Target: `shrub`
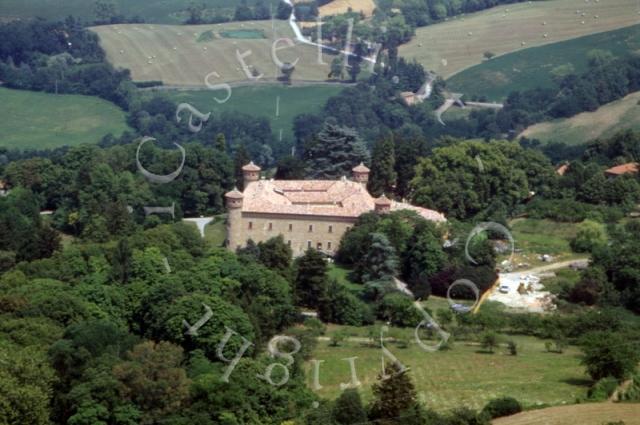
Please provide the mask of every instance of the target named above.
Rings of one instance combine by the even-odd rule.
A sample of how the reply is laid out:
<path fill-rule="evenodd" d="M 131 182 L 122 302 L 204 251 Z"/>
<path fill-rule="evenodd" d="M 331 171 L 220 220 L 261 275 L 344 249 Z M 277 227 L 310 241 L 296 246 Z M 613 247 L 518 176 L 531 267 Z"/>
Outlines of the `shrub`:
<path fill-rule="evenodd" d="M 606 377 L 599 380 L 588 390 L 587 397 L 589 400 L 596 401 L 602 401 L 607 400 L 616 389 L 618 385 L 618 380 L 612 377 Z"/>
<path fill-rule="evenodd" d="M 522 411 L 522 407 L 520 403 L 515 399 L 511 397 L 503 397 L 501 398 L 493 399 L 488 402 L 485 406 L 482 411 L 483 414 L 489 415 L 490 418 L 495 418 L 512 415 L 518 413 Z"/>
<path fill-rule="evenodd" d="M 517 348 L 517 344 L 512 340 L 511 340 L 507 342 L 507 346 L 509 351 L 509 354 L 515 356 L 518 354 Z"/>

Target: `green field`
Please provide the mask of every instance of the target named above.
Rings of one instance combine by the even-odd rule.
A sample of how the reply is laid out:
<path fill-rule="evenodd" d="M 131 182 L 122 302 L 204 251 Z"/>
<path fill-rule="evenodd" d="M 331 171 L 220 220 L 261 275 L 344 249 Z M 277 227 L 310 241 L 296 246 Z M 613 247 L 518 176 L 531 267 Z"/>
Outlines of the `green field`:
<path fill-rule="evenodd" d="M 95 17 L 95 2 L 87 0 L 2 0 L 0 4 L 0 17 L 15 17 L 26 18 L 35 16 L 51 19 L 63 19 L 70 15 L 92 21 Z M 116 12 L 127 17 L 140 16 L 148 23 L 163 23 L 172 24 L 184 22 L 187 16 L 185 11 L 193 1 L 189 0 L 112 0 L 116 7 Z M 225 12 L 232 13 L 239 0 L 200 0 L 197 4 L 204 4 L 207 12 L 215 8 L 217 12 Z M 255 0 L 248 0 L 249 5 L 255 4 Z M 273 1 L 274 7 L 277 3 Z"/>
<path fill-rule="evenodd" d="M 270 120 L 273 132 L 278 138 L 281 128 L 284 138 L 292 138 L 292 123 L 295 116 L 302 113 L 314 113 L 321 110 L 329 97 L 336 95 L 343 89 L 339 86 L 327 85 L 298 87 L 275 84 L 238 87 L 232 89 L 232 95 L 226 103 L 219 104 L 213 99 L 212 92 L 205 90 L 177 91 L 168 91 L 163 93 L 176 103 L 189 103 L 202 112 L 211 112 L 216 115 L 224 111 L 237 111 L 252 115 L 265 117 Z M 276 117 L 276 105 L 279 96 L 279 115 Z"/>
<path fill-rule="evenodd" d="M 495 58 L 462 71 L 447 80 L 447 87 L 453 91 L 464 93 L 466 99 L 473 95 L 485 96 L 490 100 L 502 100 L 512 91 L 530 89 L 538 87 L 554 87 L 554 74 L 561 76 L 568 70 L 578 75 L 588 70 L 588 53 L 595 49 L 607 51 L 616 57 L 621 57 L 640 52 L 640 24 L 627 28 L 591 35 L 570 40 L 527 49 Z"/>
<path fill-rule="evenodd" d="M 582 144 L 598 138 L 607 138 L 619 131 L 629 129 L 640 130 L 640 91 L 629 95 L 624 98 L 602 106 L 594 112 L 585 112 L 570 118 L 536 124 L 524 130 L 519 136 L 537 139 L 544 143 L 553 142 L 561 142 L 571 145 Z"/>
<path fill-rule="evenodd" d="M 251 21 L 204 25 L 165 25 L 131 24 L 97 26 L 90 29 L 99 36 L 101 47 L 105 50 L 108 61 L 117 67 L 130 69 L 133 81 L 161 81 L 166 85 L 185 87 L 205 87 L 205 77 L 209 86 L 224 83 L 249 84 L 253 82 L 250 78 L 257 77 L 262 81 L 274 81 L 282 75 L 276 61 L 297 63 L 291 77 L 293 81 L 326 81 L 329 71 L 331 55 L 323 55 L 323 64 L 318 64 L 318 49 L 310 45 L 296 44 L 290 47 L 284 42 L 274 43 L 278 39 L 295 37 L 288 21 L 276 20 L 272 21 Z M 246 37 L 248 33 L 253 38 L 224 38 L 225 32 Z M 277 49 L 275 60 L 272 54 L 272 49 Z M 258 33 L 263 34 L 265 38 L 255 38 Z M 239 57 L 246 63 L 246 70 Z"/>
<path fill-rule="evenodd" d="M 385 344 L 398 359 L 410 369 L 409 373 L 421 398 L 429 408 L 442 411 L 463 405 L 473 408 L 481 408 L 489 399 L 504 396 L 512 396 L 528 407 L 544 404 L 556 405 L 573 403 L 576 398 L 585 394 L 589 382 L 580 363 L 578 348 L 571 347 L 562 354 L 549 353 L 545 351 L 544 340 L 528 337 L 510 336 L 519 346 L 518 356 L 508 356 L 502 346 L 493 354 L 480 353 L 479 346 L 457 341 L 451 350 L 432 353 L 424 351 L 413 342 L 406 348 L 400 348 L 390 342 Z M 368 347 L 360 340 L 345 340 L 337 347 L 330 346 L 330 342 L 321 340 L 313 354 L 313 359 L 323 360 L 319 374 L 322 387 L 317 393 L 323 397 L 334 398 L 340 394 L 340 383 L 347 383 L 350 379 L 349 365 L 345 358 L 357 356 L 356 369 L 365 401 L 371 397 L 370 387 L 375 382 L 381 366 L 381 348 Z M 305 368 L 309 385 L 313 382 L 313 372 L 311 363 L 307 363 Z M 329 328 L 328 336 L 339 329 L 334 326 Z M 404 333 L 411 333 L 412 329 L 405 329 Z"/>
<path fill-rule="evenodd" d="M 0 143 L 2 147 L 21 149 L 48 149 L 66 145 L 70 146 L 85 143 L 97 143 L 104 135 L 111 133 L 118 136 L 128 128 L 125 121 L 125 112 L 110 102 L 94 97 L 78 95 L 62 95 L 0 88 Z"/>
<path fill-rule="evenodd" d="M 609 31 L 632 25 L 638 24 L 640 7 L 635 0 L 602 0 L 598 1 L 572 0 L 546 0 L 504 5 L 469 15 L 459 17 L 440 23 L 417 29 L 415 37 L 407 44 L 400 46 L 399 53 L 403 57 L 416 59 L 427 68 L 446 78 L 484 61 L 484 52 L 490 51 L 497 55 L 502 55 L 530 47 L 548 44 L 596 33 Z"/>
<path fill-rule="evenodd" d="M 527 263 L 533 266 L 544 264 L 538 258 L 539 255 L 548 254 L 553 256 L 555 261 L 561 261 L 585 257 L 573 253 L 570 247 L 570 240 L 575 237 L 577 230 L 575 223 L 564 223 L 543 219 L 516 219 L 510 223 L 511 230 L 515 243 L 515 248 L 523 251 L 514 255 L 514 263 Z"/>

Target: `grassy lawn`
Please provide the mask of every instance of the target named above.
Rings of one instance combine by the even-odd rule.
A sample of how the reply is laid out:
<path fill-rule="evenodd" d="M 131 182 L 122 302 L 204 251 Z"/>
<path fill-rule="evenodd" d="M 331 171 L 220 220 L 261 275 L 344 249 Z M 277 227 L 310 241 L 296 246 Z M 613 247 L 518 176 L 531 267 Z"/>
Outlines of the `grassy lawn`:
<path fill-rule="evenodd" d="M 189 103 L 201 111 L 211 112 L 214 116 L 226 111 L 236 111 L 269 119 L 273 133 L 277 136 L 282 128 L 283 137 L 292 138 L 292 126 L 294 117 L 302 113 L 315 113 L 320 111 L 330 97 L 336 95 L 343 89 L 339 86 L 314 86 L 296 87 L 274 84 L 272 85 L 249 86 L 233 88 L 231 98 L 225 103 L 219 104 L 214 100 L 210 91 L 170 91 L 165 94 L 173 101 L 179 103 Z M 276 108 L 278 113 L 276 117 Z"/>
<path fill-rule="evenodd" d="M 225 223 L 226 215 L 220 215 L 215 217 L 214 221 L 205 226 L 205 235 L 204 239 L 209 245 L 217 247 L 222 246 L 226 238 L 226 227 Z"/>
<path fill-rule="evenodd" d="M 364 289 L 363 285 L 355 283 L 349 280 L 349 274 L 352 270 L 334 263 L 330 263 L 328 266 L 328 276 L 332 279 L 336 279 L 340 283 L 349 289 L 356 294 L 360 294 Z"/>
<path fill-rule="evenodd" d="M 635 0 L 604 0 L 600 2 L 579 0 L 549 0 L 503 5 L 469 15 L 463 16 L 441 23 L 417 29 L 415 37 L 408 43 L 400 47 L 399 54 L 410 59 L 414 58 L 428 69 L 435 71 L 444 78 L 448 78 L 462 70 L 481 63 L 485 60 L 483 54 L 488 51 L 501 55 L 532 47 L 558 42 L 596 33 L 614 30 L 627 26 L 638 24 L 637 4 Z"/>
<path fill-rule="evenodd" d="M 514 255 L 514 263 L 527 263 L 533 266 L 544 264 L 538 258 L 539 255 L 548 254 L 553 256 L 555 261 L 561 261 L 584 257 L 584 255 L 580 255 L 573 253 L 570 247 L 570 242 L 577 232 L 576 224 L 556 222 L 550 220 L 526 219 L 516 219 L 510 223 L 516 249 L 523 250 Z M 499 261 L 503 259 L 502 256 Z"/>
<path fill-rule="evenodd" d="M 210 85 L 225 83 L 252 83 L 237 56 L 244 55 L 244 60 L 252 75 L 262 74 L 261 81 L 274 81 L 282 74 L 272 56 L 272 48 L 275 40 L 283 38 L 294 38 L 293 31 L 286 20 L 266 20 L 200 25 L 171 25 L 123 24 L 90 27 L 100 38 L 100 45 L 105 50 L 107 58 L 114 66 L 130 69 L 133 81 L 161 80 L 166 85 L 194 87 L 205 87 L 205 76 Z M 323 64 L 318 64 L 318 49 L 314 46 L 299 44 L 289 47 L 281 41 L 277 46 L 277 59 L 282 62 L 297 62 L 292 77 L 292 81 L 326 81 L 332 57 L 324 54 Z M 240 30 L 261 31 L 267 38 L 223 38 L 222 33 Z M 226 89 L 217 89 L 214 95 L 224 100 L 227 95 Z M 208 89 L 208 95 L 212 98 L 212 92 Z M 211 40 L 203 42 L 201 37 Z M 203 35 L 212 33 L 213 37 Z"/>
<path fill-rule="evenodd" d="M 95 17 L 95 2 L 84 0 L 3 0 L 0 4 L 0 17 L 18 17 L 25 18 L 38 16 L 50 19 L 63 19 L 70 15 L 92 21 Z M 130 17 L 137 15 L 145 19 L 145 22 L 156 23 L 182 23 L 187 17 L 185 12 L 193 0 L 115 0 L 111 2 L 115 5 L 117 13 Z M 231 13 L 240 0 L 202 0 L 197 4 L 203 4 L 208 14 L 213 7 L 219 11 Z M 250 5 L 255 4 L 255 0 L 250 0 L 246 3 Z"/>
<path fill-rule="evenodd" d="M 572 145 L 585 143 L 598 138 L 607 138 L 619 131 L 627 129 L 640 130 L 640 92 L 635 92 L 619 100 L 604 105 L 592 112 L 585 112 L 570 118 L 536 124 L 526 129 L 520 136 L 537 139 L 544 143 L 553 142 L 561 142 Z"/>
<path fill-rule="evenodd" d="M 125 121 L 125 112 L 113 104 L 96 97 L 77 95 L 65 95 L 0 88 L 0 117 L 0 147 L 19 149 L 33 148 L 38 149 L 49 149 L 65 145 L 78 145 L 82 143 L 97 143 L 105 134 L 112 133 L 117 136 L 129 128 Z"/>
<path fill-rule="evenodd" d="M 580 272 L 569 268 L 564 269 L 560 269 L 555 271 L 556 277 L 546 278 L 542 280 L 546 290 L 554 294 L 559 294 L 561 289 L 561 284 L 564 283 L 572 285 L 576 284 L 580 278 Z"/>
<path fill-rule="evenodd" d="M 553 74 L 559 72 L 560 67 L 569 67 L 572 73 L 579 74 L 588 71 L 588 52 L 594 49 L 606 50 L 617 57 L 624 57 L 640 50 L 640 24 L 630 27 L 582 37 L 543 46 L 530 48 L 491 59 L 461 72 L 447 80 L 447 85 L 451 90 L 464 93 L 466 99 L 473 95 L 484 95 L 490 100 L 501 100 L 514 90 L 524 90 L 539 87 L 554 87 Z M 564 141 L 563 135 L 555 133 L 558 139 Z"/>
<path fill-rule="evenodd" d="M 455 343 L 451 350 L 432 353 L 424 351 L 413 342 L 406 348 L 399 348 L 392 343 L 385 344 L 400 361 L 411 369 L 410 374 L 420 396 L 427 406 L 442 411 L 462 405 L 480 409 L 490 398 L 509 395 L 517 398 L 526 406 L 533 406 L 541 403 L 554 405 L 574 402 L 575 398 L 585 394 L 589 382 L 579 361 L 579 351 L 572 346 L 562 354 L 546 353 L 543 340 L 529 337 L 509 337 L 516 341 L 519 347 L 519 354 L 515 356 L 506 355 L 503 346 L 493 354 L 480 353 L 478 345 L 468 345 L 462 342 Z M 318 360 L 324 360 L 320 369 L 320 384 L 324 387 L 317 392 L 323 397 L 334 398 L 340 394 L 340 383 L 349 382 L 350 374 L 348 362 L 341 359 L 357 356 L 356 369 L 363 396 L 367 401 L 371 396 L 370 386 L 376 381 L 381 365 L 381 352 L 379 348 L 366 347 L 362 342 L 345 340 L 337 347 L 331 347 L 329 341 L 319 341 L 313 357 Z M 310 386 L 313 378 L 312 366 L 309 362 L 305 367 Z M 367 328 L 360 328 L 365 334 Z M 408 334 L 412 329 L 402 331 Z"/>

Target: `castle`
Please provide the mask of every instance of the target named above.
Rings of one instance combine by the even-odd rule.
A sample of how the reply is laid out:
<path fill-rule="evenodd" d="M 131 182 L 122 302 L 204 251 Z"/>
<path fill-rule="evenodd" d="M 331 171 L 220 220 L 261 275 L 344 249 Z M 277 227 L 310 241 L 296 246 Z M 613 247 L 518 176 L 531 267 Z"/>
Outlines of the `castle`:
<path fill-rule="evenodd" d="M 343 178 L 338 180 L 268 180 L 260 178 L 260 168 L 252 162 L 243 167 L 244 192 L 235 189 L 225 194 L 228 212 L 227 225 L 227 247 L 232 250 L 244 247 L 249 239 L 257 243 L 281 235 L 292 250 L 294 256 L 302 255 L 308 248 L 314 248 L 332 256 L 338 248 L 342 236 L 356 221 L 360 215 L 373 210 L 381 214 L 402 209 L 413 210 L 426 219 L 437 222 L 446 222 L 444 215 L 435 211 L 392 200 L 383 195 L 378 198 L 371 197 L 366 188 L 370 171 L 367 167 L 361 164 L 352 169 L 352 179 Z"/>

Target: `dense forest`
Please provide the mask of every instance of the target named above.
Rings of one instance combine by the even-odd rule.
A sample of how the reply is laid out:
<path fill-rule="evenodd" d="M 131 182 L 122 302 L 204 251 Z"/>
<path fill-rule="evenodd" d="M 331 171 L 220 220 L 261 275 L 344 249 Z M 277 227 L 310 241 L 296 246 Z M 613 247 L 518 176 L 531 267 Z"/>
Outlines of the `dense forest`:
<path fill-rule="evenodd" d="M 401 331 L 425 328 L 424 338 L 444 352 L 460 344 L 477 347 L 487 357 L 502 343 L 508 356 L 518 356 L 517 335 L 548 340 L 548 351 L 560 353 L 569 345 L 579 348 L 585 393 L 576 402 L 607 400 L 623 380 L 631 379 L 640 359 L 640 224 L 630 216 L 640 202 L 640 174 L 634 173 L 607 178 L 606 168 L 640 161 L 640 132 L 626 131 L 573 148 L 558 144 L 543 146 L 535 140 L 514 140 L 521 129 L 533 123 L 589 111 L 640 89 L 640 58 L 591 62 L 588 73 L 563 77 L 555 90 L 538 89 L 510 94 L 502 111 L 479 111 L 441 126 L 432 113 L 445 100 L 446 84 L 436 79 L 430 99 L 410 107 L 401 100 L 400 91 L 416 91 L 429 74 L 421 65 L 397 56 L 397 45 L 411 37 L 413 28 L 511 1 L 379 1 L 373 22 L 389 24 L 384 35 L 353 13 L 326 19 L 323 29 L 339 46 L 348 19 L 353 17 L 360 51 L 369 37 L 383 44 L 384 52 L 372 75 L 361 75 L 361 62 L 351 62 L 350 77 L 358 83 L 329 99 L 318 114 L 300 114 L 293 122 L 294 141 L 276 141 L 268 120 L 234 112 L 211 117 L 197 133 L 176 120 L 177 105 L 163 96 L 142 94 L 126 70 L 112 69 L 93 34 L 72 17 L 57 23 L 37 19 L 0 23 L 0 79 L 7 88 L 98 96 L 125 109 L 132 132 L 105 135 L 99 144 L 40 151 L 0 150 L 0 179 L 7 192 L 0 196 L 0 424 L 209 425 L 351 425 L 368 422 L 389 425 L 488 425 L 492 419 L 528 409 L 510 394 L 487 400 L 478 410 L 464 406 L 436 412 L 418 396 L 413 374 L 384 347 L 390 339 L 399 350 L 411 345 Z M 334 258 L 312 248 L 296 259 L 282 236 L 248 244 L 234 253 L 201 237 L 195 227 L 182 222 L 183 217 L 214 216 L 224 221 L 224 194 L 235 186 L 242 189 L 242 166 L 252 160 L 277 179 L 339 179 L 361 162 L 372 168 L 367 191 L 443 212 L 448 222 L 437 225 L 409 210 L 362 214 L 344 235 Z M 557 312 L 517 313 L 490 304 L 472 315 L 449 308 L 416 308 L 431 297 L 445 298 L 460 279 L 472 280 L 478 293 L 458 289 L 454 295 L 461 300 L 478 298 L 496 284 L 500 235 L 490 231 L 477 238 L 467 238 L 480 223 L 493 222 L 508 228 L 512 219 L 524 217 L 569 224 L 577 229 L 570 242 L 572 251 L 592 259 L 573 281 L 558 279 Z M 380 350 L 384 362 L 365 400 L 361 391 L 341 386 L 335 400 L 321 398 L 309 385 L 316 347 L 327 340 L 334 349 L 348 338 L 343 331 L 328 333 L 328 326 L 368 331 L 358 343 Z M 240 3 L 232 16 L 209 15 L 195 2 L 188 10 L 190 24 L 268 18 L 266 3 Z M 313 19 L 321 2 L 296 3 L 296 13 Z M 640 399 L 640 380 L 637 376 L 624 396 L 630 401 Z M 100 23 L 125 22 L 104 4 Z M 277 16 L 285 20 L 291 9 L 280 1 Z M 412 296 L 399 289 L 396 278 L 405 283 Z M 389 326 L 394 334 L 385 341 L 382 335 Z M 445 330 L 450 339 L 438 340 Z"/>

